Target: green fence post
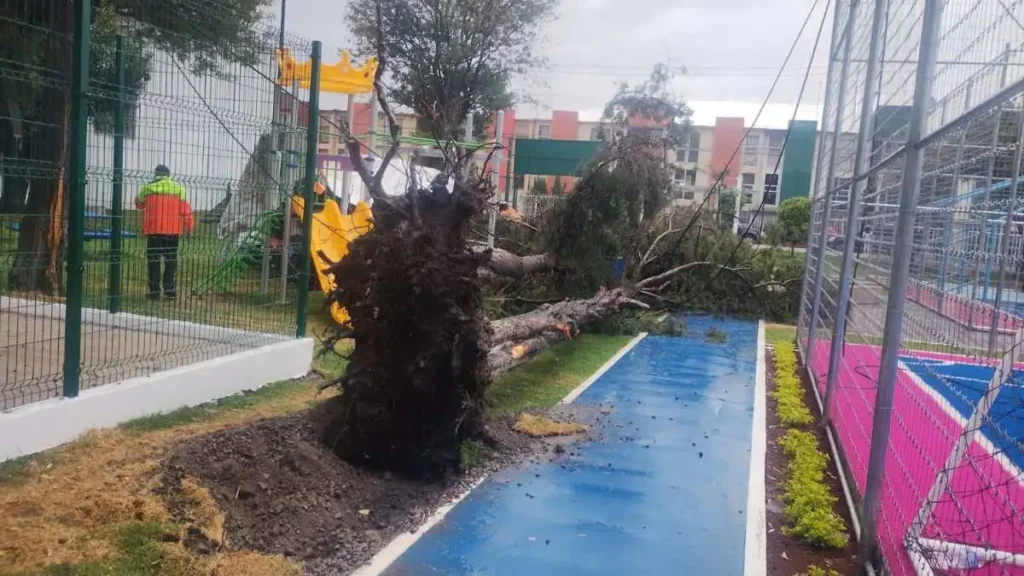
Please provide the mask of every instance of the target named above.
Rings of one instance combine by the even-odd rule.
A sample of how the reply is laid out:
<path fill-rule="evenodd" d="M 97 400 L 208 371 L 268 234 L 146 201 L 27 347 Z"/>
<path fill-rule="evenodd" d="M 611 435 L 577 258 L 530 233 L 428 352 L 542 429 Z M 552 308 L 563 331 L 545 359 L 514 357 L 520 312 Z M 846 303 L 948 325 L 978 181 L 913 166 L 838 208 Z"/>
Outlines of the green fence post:
<path fill-rule="evenodd" d="M 68 216 L 67 245 L 67 283 L 65 321 L 65 345 L 63 363 L 63 396 L 68 397 L 78 396 L 80 385 L 84 258 L 84 223 L 86 180 L 86 159 L 89 82 L 90 24 L 91 0 L 79 0 L 74 3 L 74 19 L 73 52 L 69 141 L 69 155 L 67 196 Z"/>
<path fill-rule="evenodd" d="M 304 169 L 303 192 L 304 199 L 303 208 L 303 230 L 301 256 L 303 264 L 299 281 L 296 338 L 306 337 L 307 315 L 311 266 L 310 251 L 315 181 L 317 169 L 320 71 L 322 46 L 320 41 L 314 41 L 312 45 L 310 91 L 308 106 L 306 153 Z"/>
<path fill-rule="evenodd" d="M 126 81 L 124 55 L 124 36 L 117 36 L 115 48 L 115 63 L 117 78 L 117 100 L 114 112 L 113 173 L 112 182 L 110 260 L 108 285 L 109 311 L 116 314 L 120 311 L 121 285 L 122 238 L 123 220 L 122 211 L 124 179 L 124 142 L 126 130 L 125 119 Z"/>

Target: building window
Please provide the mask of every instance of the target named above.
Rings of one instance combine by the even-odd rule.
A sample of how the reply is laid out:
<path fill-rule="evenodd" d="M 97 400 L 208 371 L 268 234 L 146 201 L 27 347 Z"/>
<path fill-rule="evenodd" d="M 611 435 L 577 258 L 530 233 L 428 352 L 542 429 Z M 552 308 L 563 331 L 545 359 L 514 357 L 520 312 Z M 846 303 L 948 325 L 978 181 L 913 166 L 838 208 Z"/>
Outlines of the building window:
<path fill-rule="evenodd" d="M 539 125 L 538 128 L 538 138 L 545 139 L 550 138 L 550 125 Z"/>
<path fill-rule="evenodd" d="M 687 169 L 677 168 L 675 171 L 674 180 L 685 186 L 695 186 L 696 182 L 696 169 Z"/>
<path fill-rule="evenodd" d="M 757 134 L 749 134 L 744 141 L 743 152 L 743 166 L 756 166 L 757 164 L 758 153 L 760 146 L 760 136 Z"/>
<path fill-rule="evenodd" d="M 530 138 L 530 125 L 520 125 L 516 127 L 516 136 L 522 138 Z"/>
<path fill-rule="evenodd" d="M 751 173 L 743 173 L 741 176 L 741 186 L 744 191 L 752 191 L 754 187 L 755 174 Z"/>
<path fill-rule="evenodd" d="M 319 142 L 322 143 L 328 143 L 330 140 L 330 134 L 329 132 L 325 130 L 321 130 L 319 133 Z"/>
<path fill-rule="evenodd" d="M 763 200 L 766 205 L 776 205 L 777 201 L 777 196 L 779 177 L 777 173 L 770 173 L 765 174 Z"/>
<path fill-rule="evenodd" d="M 694 163 L 698 162 L 700 143 L 700 133 L 694 129 L 690 129 L 686 141 L 683 146 L 677 150 L 676 157 L 677 162 L 685 162 Z"/>
<path fill-rule="evenodd" d="M 513 182 L 513 186 L 515 190 L 521 190 L 525 188 L 525 175 L 515 175 Z"/>
<path fill-rule="evenodd" d="M 695 195 L 695 191 L 693 187 L 688 187 L 683 190 L 683 200 L 693 200 Z"/>
<path fill-rule="evenodd" d="M 330 148 L 321 146 L 318 149 L 319 154 L 327 154 L 329 153 L 329 149 Z"/>
<path fill-rule="evenodd" d="M 603 128 L 599 126 L 591 128 L 590 133 L 590 140 L 603 140 Z"/>
<path fill-rule="evenodd" d="M 785 140 L 785 133 L 774 132 L 769 134 L 768 151 L 768 169 L 774 169 L 780 162 L 783 151 L 783 144 Z"/>

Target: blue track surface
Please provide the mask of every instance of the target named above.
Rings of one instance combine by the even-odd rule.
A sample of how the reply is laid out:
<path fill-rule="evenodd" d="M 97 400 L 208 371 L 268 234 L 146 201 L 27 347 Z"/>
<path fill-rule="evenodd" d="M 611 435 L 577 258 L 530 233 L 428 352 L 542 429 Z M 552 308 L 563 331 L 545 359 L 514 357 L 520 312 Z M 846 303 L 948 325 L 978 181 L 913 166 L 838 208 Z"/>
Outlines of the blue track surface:
<path fill-rule="evenodd" d="M 901 357 L 902 363 L 951 404 L 965 420 L 969 417 L 983 394 L 994 372 L 995 367 L 938 360 Z M 982 432 L 993 444 L 1000 451 L 1019 468 L 1024 469 L 1024 451 L 1017 442 L 1024 437 L 1024 389 L 1022 385 L 1022 372 L 1015 370 L 1011 378 L 1004 384 L 989 413 L 989 418 L 982 428 Z M 997 424 L 998 429 L 991 424 Z"/>
<path fill-rule="evenodd" d="M 601 440 L 581 445 L 578 454 L 550 464 L 508 472 L 485 482 L 393 564 L 386 574 L 589 575 L 641 575 L 692 574 L 724 576 L 742 575 L 756 356 L 756 325 L 748 322 L 689 318 L 691 338 L 647 337 L 580 396 L 576 403 L 609 403 L 614 406 Z M 705 344 L 703 335 L 712 323 L 730 335 L 727 344 Z"/>

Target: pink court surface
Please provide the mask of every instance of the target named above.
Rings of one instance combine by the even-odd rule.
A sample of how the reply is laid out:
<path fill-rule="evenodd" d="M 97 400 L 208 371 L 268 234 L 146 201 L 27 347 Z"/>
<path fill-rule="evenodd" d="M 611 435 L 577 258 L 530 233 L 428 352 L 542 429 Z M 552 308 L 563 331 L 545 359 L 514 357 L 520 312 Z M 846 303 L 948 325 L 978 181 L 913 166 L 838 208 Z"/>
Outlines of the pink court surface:
<path fill-rule="evenodd" d="M 948 393 L 906 365 L 912 361 L 921 360 L 992 371 L 973 359 L 946 354 L 906 351 L 903 356 L 896 386 L 881 510 L 879 516 L 878 536 L 882 552 L 893 574 L 929 574 L 916 568 L 905 543 L 907 533 L 963 430 L 970 414 L 964 402 L 959 409 L 948 398 Z M 922 537 L 1017 554 L 1024 553 L 1024 488 L 1020 469 L 984 435 L 978 435 L 967 455 L 956 467 L 948 488 L 942 496 L 922 533 Z M 863 494 L 866 480 L 880 353 L 880 347 L 861 344 L 847 344 L 844 351 L 833 403 L 833 422 L 851 475 L 859 494 Z M 830 343 L 818 340 L 813 357 L 815 382 L 823 395 Z M 979 568 L 953 570 L 958 574 L 1024 574 L 1024 567 L 990 563 Z"/>

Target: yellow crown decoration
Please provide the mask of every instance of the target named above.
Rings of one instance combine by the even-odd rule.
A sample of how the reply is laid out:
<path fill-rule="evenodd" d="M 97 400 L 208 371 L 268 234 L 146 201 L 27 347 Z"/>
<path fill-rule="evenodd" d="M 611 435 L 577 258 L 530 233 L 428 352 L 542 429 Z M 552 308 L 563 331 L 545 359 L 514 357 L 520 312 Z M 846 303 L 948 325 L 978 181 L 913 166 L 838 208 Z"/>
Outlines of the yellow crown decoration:
<path fill-rule="evenodd" d="M 357 68 L 352 65 L 350 52 L 344 50 L 340 61 L 334 65 L 321 64 L 320 90 L 323 92 L 349 94 L 370 93 L 373 89 L 373 81 L 378 65 L 377 59 L 371 58 L 361 67 Z M 292 56 L 289 50 L 276 50 L 279 67 L 278 83 L 283 86 L 290 86 L 297 78 L 302 89 L 309 89 L 311 77 L 311 62 L 297 63 Z"/>

